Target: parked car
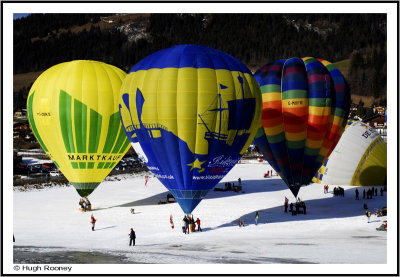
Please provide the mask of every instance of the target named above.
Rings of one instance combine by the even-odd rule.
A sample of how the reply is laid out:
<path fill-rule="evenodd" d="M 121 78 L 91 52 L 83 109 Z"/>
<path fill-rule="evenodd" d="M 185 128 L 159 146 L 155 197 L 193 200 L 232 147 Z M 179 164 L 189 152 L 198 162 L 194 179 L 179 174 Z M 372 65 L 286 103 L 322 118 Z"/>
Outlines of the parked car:
<path fill-rule="evenodd" d="M 175 200 L 174 196 L 170 193 L 168 193 L 167 196 L 167 202 L 170 203 L 174 203 L 175 201 Z"/>
<path fill-rule="evenodd" d="M 58 169 L 52 169 L 50 172 L 50 176 L 60 176 L 60 173 Z"/>

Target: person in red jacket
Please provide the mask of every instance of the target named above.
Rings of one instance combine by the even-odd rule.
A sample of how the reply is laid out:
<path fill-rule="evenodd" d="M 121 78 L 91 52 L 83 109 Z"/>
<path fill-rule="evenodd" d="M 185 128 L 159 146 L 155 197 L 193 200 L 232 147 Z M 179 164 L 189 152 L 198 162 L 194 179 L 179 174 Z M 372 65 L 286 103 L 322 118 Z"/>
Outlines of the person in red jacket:
<path fill-rule="evenodd" d="M 198 229 L 197 231 L 201 231 L 202 233 L 202 230 L 200 226 L 200 220 L 201 219 L 197 218 L 196 222 Z"/>
<path fill-rule="evenodd" d="M 91 218 L 90 222 L 92 225 L 92 231 L 94 231 L 96 219 L 94 218 L 93 214 L 91 214 Z"/>

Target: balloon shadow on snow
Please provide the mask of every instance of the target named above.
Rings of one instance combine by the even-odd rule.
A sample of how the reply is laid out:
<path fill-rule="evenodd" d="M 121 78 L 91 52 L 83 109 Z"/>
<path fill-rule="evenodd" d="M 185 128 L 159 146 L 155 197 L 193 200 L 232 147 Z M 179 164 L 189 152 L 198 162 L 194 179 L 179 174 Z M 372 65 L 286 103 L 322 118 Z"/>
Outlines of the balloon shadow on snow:
<path fill-rule="evenodd" d="M 359 200 L 355 200 L 355 191 L 356 187 L 345 190 L 345 197 L 332 195 L 332 196 L 328 198 L 305 200 L 307 214 L 302 214 L 292 215 L 288 207 L 288 212 L 285 214 L 283 205 L 261 210 L 258 210 L 259 216 L 258 225 L 276 223 L 304 221 L 323 219 L 343 218 L 361 216 L 365 216 L 365 220 L 367 223 L 367 218 L 365 215 L 364 203 L 368 205 L 368 209 L 372 214 L 376 209 L 380 209 L 386 205 L 386 195 L 382 196 L 375 196 L 371 199 L 362 199 L 362 193 L 360 193 L 361 196 Z M 244 222 L 245 226 L 254 225 L 255 210 L 254 212 L 246 214 L 240 216 L 232 222 L 228 222 L 215 228 L 219 228 L 237 226 L 240 219 Z M 362 191 L 363 187 L 358 187 L 358 191 Z M 380 220 L 371 220 L 371 222 L 380 222 Z M 295 203 L 293 203 L 293 209 L 295 209 Z"/>
<path fill-rule="evenodd" d="M 243 194 L 247 194 L 265 192 L 270 192 L 283 190 L 288 189 L 285 183 L 280 179 L 267 179 L 263 180 L 242 180 L 242 191 L 236 192 L 231 190 L 227 191 L 218 191 L 210 190 L 204 199 L 213 199 L 234 196 L 239 196 Z M 118 205 L 110 206 L 111 207 L 92 209 L 95 211 L 113 208 L 117 207 L 121 207 L 134 208 L 138 206 L 142 206 L 162 204 L 172 204 L 177 202 L 167 203 L 167 196 L 170 191 L 166 191 L 146 198 L 131 202 Z M 221 182 L 215 186 L 219 188 L 225 187 L 225 182 Z M 238 182 L 234 182 L 236 187 Z"/>
<path fill-rule="evenodd" d="M 153 196 L 135 201 L 113 206 L 102 208 L 93 209 L 94 211 L 97 210 L 101 210 L 119 207 L 134 208 L 138 206 L 157 205 L 161 200 L 162 204 L 174 204 L 166 202 L 167 198 L 167 196 L 169 192 L 164 192 Z M 140 212 L 138 212 L 133 213 L 136 214 Z"/>
<path fill-rule="evenodd" d="M 243 194 L 248 194 L 264 192 L 269 192 L 280 191 L 288 189 L 288 188 L 282 179 L 278 178 L 276 179 L 250 180 L 242 180 L 242 190 L 237 192 L 232 190 L 224 191 L 216 191 L 212 190 L 206 195 L 205 199 L 213 199 L 226 197 L 231 196 L 239 196 Z M 220 182 L 214 187 L 217 188 L 224 189 L 227 182 Z M 238 186 L 238 182 L 233 182 L 235 186 Z"/>

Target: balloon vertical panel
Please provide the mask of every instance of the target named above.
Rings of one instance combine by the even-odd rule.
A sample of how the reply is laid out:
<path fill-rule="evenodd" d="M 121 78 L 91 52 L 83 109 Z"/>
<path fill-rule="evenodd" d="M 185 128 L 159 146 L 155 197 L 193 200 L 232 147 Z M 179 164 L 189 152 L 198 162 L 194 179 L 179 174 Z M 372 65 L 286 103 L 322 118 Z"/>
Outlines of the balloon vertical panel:
<path fill-rule="evenodd" d="M 255 77 L 260 86 L 263 104 L 262 111 L 261 127 L 258 131 L 255 137 L 255 142 L 261 150 L 264 156 L 285 182 L 290 178 L 290 170 L 288 158 L 286 151 L 285 131 L 282 119 L 283 114 L 282 109 L 281 80 L 282 72 L 285 60 L 279 60 L 266 65 L 256 72 Z"/>
<path fill-rule="evenodd" d="M 60 170 L 75 187 L 81 196 L 88 196 L 108 174 L 129 148 L 129 143 L 119 118 L 118 107 L 119 90 L 126 73 L 115 67 L 100 62 L 79 60 L 56 65 L 42 73 L 33 85 L 29 93 L 27 106 L 30 125 L 39 143 Z"/>
<path fill-rule="evenodd" d="M 308 108 L 308 85 L 306 72 L 304 64 L 301 59 L 295 58 L 286 61 L 283 68 L 282 75 L 282 111 L 283 115 L 281 119 L 284 127 L 286 146 L 286 152 L 289 160 L 290 172 L 291 172 L 289 182 L 294 184 L 298 183 L 302 184 L 302 177 L 303 161 L 305 149 L 305 143 L 307 134 Z"/>
<path fill-rule="evenodd" d="M 149 168 L 171 192 L 186 213 L 190 213 L 205 196 L 227 173 L 234 166 L 253 139 L 260 120 L 261 104 L 258 85 L 248 69 L 231 56 L 208 47 L 193 45 L 182 45 L 159 51 L 135 65 L 125 80 L 121 88 L 120 111 L 122 122 L 134 148 L 144 160 Z"/>

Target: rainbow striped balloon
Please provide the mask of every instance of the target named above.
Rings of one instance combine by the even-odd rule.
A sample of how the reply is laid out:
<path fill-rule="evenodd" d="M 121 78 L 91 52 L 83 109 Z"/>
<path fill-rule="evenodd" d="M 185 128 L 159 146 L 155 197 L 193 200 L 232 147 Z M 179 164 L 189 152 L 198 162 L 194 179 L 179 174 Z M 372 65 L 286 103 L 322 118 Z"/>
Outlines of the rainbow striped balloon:
<path fill-rule="evenodd" d="M 337 68 L 329 62 L 324 60 L 308 57 L 302 58 L 281 59 L 261 67 L 254 75 L 260 86 L 263 101 L 262 122 L 254 141 L 272 167 L 276 170 L 296 197 L 301 186 L 309 184 L 317 170 L 334 149 L 342 134 L 347 121 L 350 105 L 350 94 L 348 86 L 343 76 Z"/>

